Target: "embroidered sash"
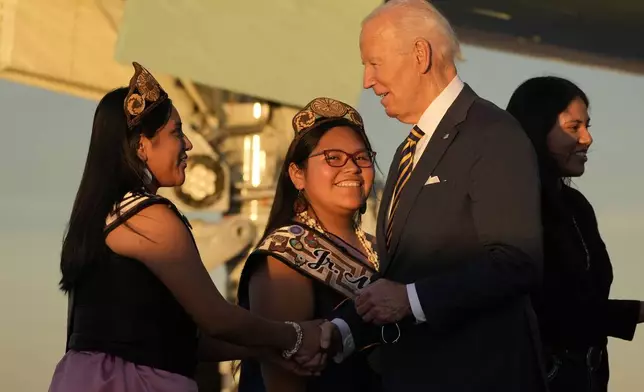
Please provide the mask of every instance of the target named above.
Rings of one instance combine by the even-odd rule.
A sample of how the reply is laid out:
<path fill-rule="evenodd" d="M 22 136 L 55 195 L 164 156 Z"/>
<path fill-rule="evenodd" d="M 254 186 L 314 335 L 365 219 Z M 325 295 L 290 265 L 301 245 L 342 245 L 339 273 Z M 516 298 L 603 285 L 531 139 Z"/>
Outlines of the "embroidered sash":
<path fill-rule="evenodd" d="M 317 280 L 348 298 L 354 299 L 358 290 L 367 286 L 376 271 L 366 263 L 361 262 L 346 252 L 337 244 L 321 233 L 305 225 L 296 223 L 276 230 L 265 238 L 252 253 L 273 256 L 309 277 Z"/>

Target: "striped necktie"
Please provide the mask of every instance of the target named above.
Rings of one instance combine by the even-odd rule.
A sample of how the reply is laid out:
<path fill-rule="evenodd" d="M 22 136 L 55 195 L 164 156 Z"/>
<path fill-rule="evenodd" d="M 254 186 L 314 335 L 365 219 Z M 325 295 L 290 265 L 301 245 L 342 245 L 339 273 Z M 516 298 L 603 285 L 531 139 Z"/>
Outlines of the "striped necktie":
<path fill-rule="evenodd" d="M 387 246 L 390 245 L 393 223 L 395 212 L 398 206 L 401 190 L 409 179 L 413 168 L 413 161 L 417 143 L 424 136 L 424 132 L 417 126 L 414 126 L 407 138 L 406 143 L 401 153 L 401 157 L 396 184 L 394 188 L 386 233 Z"/>

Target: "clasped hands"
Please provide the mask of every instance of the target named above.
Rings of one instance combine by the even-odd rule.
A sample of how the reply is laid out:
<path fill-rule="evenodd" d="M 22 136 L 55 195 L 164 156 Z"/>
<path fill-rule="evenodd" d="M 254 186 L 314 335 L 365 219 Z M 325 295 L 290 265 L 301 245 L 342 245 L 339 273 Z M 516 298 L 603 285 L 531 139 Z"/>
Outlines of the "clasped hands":
<path fill-rule="evenodd" d="M 279 366 L 296 374 L 304 376 L 319 375 L 326 365 L 327 357 L 334 354 L 341 349 L 341 340 L 339 332 L 333 323 L 325 320 L 313 320 L 300 323 L 303 333 L 303 340 L 300 349 L 288 360 L 271 350 L 261 352 L 259 356 L 261 361 L 269 362 Z"/>
<path fill-rule="evenodd" d="M 299 375 L 319 375 L 324 368 L 328 357 L 342 351 L 342 339 L 339 331 L 333 323 L 325 320 L 314 320 L 301 323 L 303 330 L 303 345 L 291 360 L 277 359 L 279 365 Z M 355 300 L 355 304 L 357 312 L 365 322 L 381 325 L 397 322 L 412 313 L 407 292 L 406 285 L 384 279 L 379 279 L 359 292 Z"/>

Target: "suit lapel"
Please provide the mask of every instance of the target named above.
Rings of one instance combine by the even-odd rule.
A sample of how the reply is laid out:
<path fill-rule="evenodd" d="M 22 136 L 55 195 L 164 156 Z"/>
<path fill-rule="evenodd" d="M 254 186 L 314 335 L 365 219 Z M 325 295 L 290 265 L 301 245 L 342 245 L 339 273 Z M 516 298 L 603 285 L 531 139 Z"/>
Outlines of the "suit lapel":
<path fill-rule="evenodd" d="M 450 145 L 456 137 L 458 133 L 457 125 L 464 121 L 468 111 L 477 96 L 466 84 L 462 91 L 448 110 L 436 129 L 427 145 L 425 150 L 413 171 L 407 183 L 401 191 L 400 200 L 394 218 L 391 242 L 388 252 L 389 259 L 393 259 L 393 255 L 395 254 L 405 227 L 405 223 L 417 197 L 427 180 L 433 172 Z M 392 263 L 387 263 L 386 269 L 390 267 Z M 387 271 L 383 268 L 383 273 Z"/>

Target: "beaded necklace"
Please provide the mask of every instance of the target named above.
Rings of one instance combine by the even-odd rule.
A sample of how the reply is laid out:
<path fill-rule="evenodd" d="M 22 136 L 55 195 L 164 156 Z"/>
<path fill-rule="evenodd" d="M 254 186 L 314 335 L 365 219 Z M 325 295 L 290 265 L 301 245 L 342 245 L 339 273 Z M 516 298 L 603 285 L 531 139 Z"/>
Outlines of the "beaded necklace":
<path fill-rule="evenodd" d="M 376 270 L 379 270 L 379 261 L 377 253 L 373 249 L 371 242 L 367 240 L 366 235 L 359 225 L 355 225 L 354 228 L 356 234 L 361 244 L 366 251 L 368 261 L 373 265 Z M 298 216 L 302 221 L 302 222 L 315 229 L 322 233 L 326 233 L 317 220 L 310 216 L 307 211 L 304 211 L 298 214 Z"/>

